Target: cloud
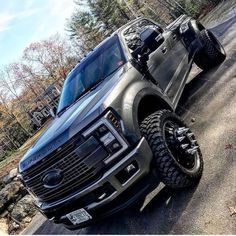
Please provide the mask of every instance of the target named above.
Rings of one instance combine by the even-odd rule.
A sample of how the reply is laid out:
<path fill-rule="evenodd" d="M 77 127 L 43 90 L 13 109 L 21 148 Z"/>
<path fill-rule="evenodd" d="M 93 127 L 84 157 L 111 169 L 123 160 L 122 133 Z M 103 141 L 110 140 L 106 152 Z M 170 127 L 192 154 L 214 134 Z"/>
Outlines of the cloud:
<path fill-rule="evenodd" d="M 19 19 L 20 19 L 24 18 L 29 17 L 37 13 L 40 9 L 39 8 L 35 8 L 33 9 L 22 11 L 16 14 L 16 18 Z"/>
<path fill-rule="evenodd" d="M 22 51 L 31 43 L 37 41 L 45 39 L 56 33 L 63 35 L 65 35 L 65 31 L 67 19 L 70 17 L 76 6 L 74 0 L 20 0 L 11 0 L 6 1 L 0 0 L 0 54 L 5 56 L 0 58 L 0 65 L 5 64 L 21 56 Z M 14 37 L 17 35 L 18 37 Z"/>
<path fill-rule="evenodd" d="M 0 18 L 0 32 L 2 32 L 11 29 L 13 21 L 16 20 L 20 20 L 24 18 L 29 17 L 37 13 L 38 11 L 38 9 L 31 9 L 29 10 L 21 11 L 17 13 L 1 13 Z"/>
<path fill-rule="evenodd" d="M 0 32 L 3 32 L 9 30 L 11 27 L 3 25 L 3 27 L 0 23 Z"/>
<path fill-rule="evenodd" d="M 0 31 L 6 31 L 6 30 L 10 29 L 10 25 L 11 21 L 16 17 L 14 15 L 5 13 L 6 14 L 1 14 L 0 17 Z"/>
<path fill-rule="evenodd" d="M 70 16 L 75 7 L 75 3 L 74 0 L 59 0 L 61 1 L 55 0 L 48 0 L 50 11 L 50 15 L 55 16 L 61 16 L 62 18 L 66 18 Z"/>
<path fill-rule="evenodd" d="M 38 24 L 37 28 L 34 33 L 31 37 L 28 43 L 48 37 L 51 35 L 56 33 L 63 34 L 65 33 L 66 23 L 67 20 L 71 15 L 75 8 L 75 5 L 74 0 L 47 0 L 47 4 L 44 9 L 45 15 L 40 24 Z M 49 24 L 50 21 L 50 26 Z"/>

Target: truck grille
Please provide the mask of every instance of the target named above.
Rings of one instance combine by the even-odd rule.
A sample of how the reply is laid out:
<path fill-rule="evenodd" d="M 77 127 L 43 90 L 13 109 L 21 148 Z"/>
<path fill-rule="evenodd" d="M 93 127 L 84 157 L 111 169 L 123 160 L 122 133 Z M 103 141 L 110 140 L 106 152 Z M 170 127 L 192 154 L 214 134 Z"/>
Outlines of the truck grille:
<path fill-rule="evenodd" d="M 69 195 L 84 188 L 88 184 L 98 179 L 101 174 L 101 170 L 104 165 L 102 161 L 108 155 L 106 151 L 95 138 L 92 136 L 86 140 L 78 140 L 78 138 L 74 138 L 67 143 L 61 147 L 60 151 L 55 151 L 50 155 L 45 158 L 41 161 L 23 173 L 23 176 L 26 184 L 35 195 L 40 199 L 45 202 L 49 203 L 54 202 L 60 200 Z M 50 187 L 46 186 L 43 179 L 51 171 L 59 171 L 63 178 L 61 182 L 56 186 Z"/>

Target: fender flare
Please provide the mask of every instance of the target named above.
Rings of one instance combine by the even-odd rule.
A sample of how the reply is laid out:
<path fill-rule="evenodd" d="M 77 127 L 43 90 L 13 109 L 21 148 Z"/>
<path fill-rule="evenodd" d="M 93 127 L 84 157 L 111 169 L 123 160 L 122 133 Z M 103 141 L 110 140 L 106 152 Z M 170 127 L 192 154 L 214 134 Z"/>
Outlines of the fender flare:
<path fill-rule="evenodd" d="M 130 142 L 135 143 L 141 138 L 141 134 L 139 130 L 139 123 L 138 118 L 139 106 L 142 99 L 146 96 L 151 96 L 156 97 L 157 101 L 161 101 L 166 104 L 166 108 L 168 108 L 173 111 L 174 109 L 170 101 L 161 92 L 156 89 L 148 87 L 144 87 L 138 91 L 132 96 L 132 92 L 130 91 L 125 95 L 123 99 L 124 103 L 121 109 L 121 116 L 124 122 L 125 127 L 123 131 L 123 132 Z M 126 102 L 129 101 L 128 103 Z"/>

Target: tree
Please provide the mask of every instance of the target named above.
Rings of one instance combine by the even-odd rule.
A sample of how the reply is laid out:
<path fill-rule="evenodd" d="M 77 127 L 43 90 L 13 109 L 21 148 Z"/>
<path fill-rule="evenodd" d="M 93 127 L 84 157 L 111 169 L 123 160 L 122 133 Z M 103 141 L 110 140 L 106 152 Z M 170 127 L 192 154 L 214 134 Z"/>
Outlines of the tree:
<path fill-rule="evenodd" d="M 106 36 L 110 34 L 123 25 L 128 22 L 131 18 L 126 11 L 124 5 L 119 4 L 117 0 L 112 1 L 108 0 L 88 0 L 88 4 L 89 6 L 95 21 L 98 26 L 100 26 L 100 29 L 103 33 Z"/>
<path fill-rule="evenodd" d="M 24 51 L 23 56 L 20 62 L 11 63 L 3 68 L 0 74 L 0 129 L 5 138 L 9 141 L 16 147 L 22 144 L 32 133 L 31 121 L 28 113 L 38 105 L 36 104 L 38 97 L 46 91 L 49 85 L 53 83 L 60 83 L 64 80 L 68 73 L 78 60 L 70 44 L 63 38 L 62 38 L 57 34 L 45 40 L 30 44 Z M 45 102 L 44 106 L 47 106 L 45 98 L 41 100 Z"/>
<path fill-rule="evenodd" d="M 76 56 L 73 52 L 72 48 L 69 43 L 68 43 L 62 38 L 57 34 L 46 40 L 43 40 L 39 42 L 32 43 L 24 50 L 23 55 L 23 60 L 25 64 L 23 68 L 25 73 L 26 73 L 35 81 L 40 79 L 40 84 L 44 84 L 47 87 L 50 83 L 55 82 L 59 80 L 63 80 L 66 76 L 69 71 L 75 64 L 77 60 Z"/>
<path fill-rule="evenodd" d="M 129 21 L 131 18 L 131 14 L 126 10 L 124 5 L 119 4 L 117 0 L 112 1 L 110 0 L 87 0 L 87 9 L 81 8 L 81 3 L 85 5 L 85 1 L 75 1 L 78 7 L 73 14 L 68 24 L 67 30 L 74 44 L 78 49 L 81 58 L 87 52 L 93 48 L 106 37 L 118 28 Z"/>
<path fill-rule="evenodd" d="M 5 126 L 9 128 L 10 128 L 11 123 L 13 122 L 17 124 L 23 133 L 24 133 L 28 136 L 31 136 L 31 134 L 24 126 L 21 122 L 16 114 L 16 108 L 13 101 L 9 99 L 7 93 L 2 90 L 0 92 L 0 104 L 1 120 L 5 121 L 2 123 L 6 125 L 1 128 L 5 129 Z"/>
<path fill-rule="evenodd" d="M 12 101 L 16 100 L 17 106 L 16 111 L 19 111 L 20 114 L 23 111 L 25 114 L 28 110 L 26 104 L 22 101 L 19 95 L 19 91 L 20 92 L 17 86 L 16 85 L 14 78 L 12 78 L 12 72 L 10 64 L 8 67 L 7 65 L 1 73 L 0 80 L 1 95 L 0 93 L 0 100 L 6 109 L 5 112 L 7 112 L 12 115 L 12 118 L 14 115 L 14 117 L 20 125 L 26 134 L 31 135 L 30 131 L 21 123 L 19 119 L 17 119 L 17 115 L 16 117 L 12 111 L 11 113 L 9 112 L 10 110 L 9 102 L 10 100 Z M 14 108 L 10 109 L 13 110 L 13 109 Z"/>
<path fill-rule="evenodd" d="M 73 41 L 73 43 L 78 52 L 79 58 L 82 58 L 84 54 L 85 53 L 90 50 L 103 39 L 104 36 L 103 36 L 102 32 L 99 27 L 96 23 L 92 15 L 88 12 L 84 12 L 76 11 L 72 16 L 67 29 L 70 35 L 70 37 Z"/>

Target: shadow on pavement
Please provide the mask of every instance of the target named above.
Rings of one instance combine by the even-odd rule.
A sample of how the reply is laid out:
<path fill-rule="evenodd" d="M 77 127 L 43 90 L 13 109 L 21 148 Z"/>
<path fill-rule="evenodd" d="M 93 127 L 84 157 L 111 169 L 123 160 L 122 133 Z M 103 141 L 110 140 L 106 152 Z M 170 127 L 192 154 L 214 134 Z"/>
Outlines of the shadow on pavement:
<path fill-rule="evenodd" d="M 189 203 L 196 188 L 188 189 L 179 191 L 170 189 L 167 187 L 163 187 L 160 191 L 156 189 L 156 190 L 153 191 L 155 194 L 152 199 L 148 199 L 148 202 L 140 212 L 140 208 L 130 208 L 102 222 L 97 223 L 97 224 L 81 230 L 77 233 L 84 234 L 166 234 L 171 233 L 172 226 L 176 223 Z M 154 192 L 157 190 L 157 193 Z"/>
<path fill-rule="evenodd" d="M 196 187 L 190 189 L 182 190 L 172 190 L 167 187 L 164 187 L 160 190 L 155 189 L 151 194 L 154 192 L 154 195 L 151 200 L 150 198 L 143 209 L 139 207 L 135 206 L 129 208 L 124 211 L 91 226 L 86 228 L 74 231 L 67 230 L 63 226 L 54 224 L 48 220 L 42 225 L 38 229 L 34 234 L 53 234 L 57 231 L 57 234 L 148 234 L 166 234 L 171 233 L 172 226 L 177 222 L 179 218 L 182 214 L 191 199 Z"/>
<path fill-rule="evenodd" d="M 214 33 L 219 37 L 220 37 L 225 34 L 228 29 L 236 23 L 236 16 L 232 17 L 224 22 L 210 29 L 213 33 Z"/>

